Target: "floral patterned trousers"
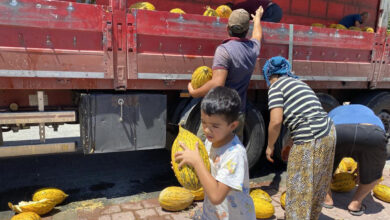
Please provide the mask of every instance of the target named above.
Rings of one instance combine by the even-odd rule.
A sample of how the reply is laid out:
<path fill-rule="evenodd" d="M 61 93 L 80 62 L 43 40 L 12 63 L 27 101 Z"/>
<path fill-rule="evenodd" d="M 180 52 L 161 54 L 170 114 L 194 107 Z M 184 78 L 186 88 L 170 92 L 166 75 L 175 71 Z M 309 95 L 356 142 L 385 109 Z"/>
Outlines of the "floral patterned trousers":
<path fill-rule="evenodd" d="M 305 143 L 298 145 L 294 144 L 290 151 L 287 168 L 287 176 L 286 209 L 286 219 L 303 220 L 317 220 L 321 212 L 323 202 L 331 181 L 333 164 L 335 151 L 336 137 L 335 127 L 332 125 L 331 130 L 327 136 Z"/>

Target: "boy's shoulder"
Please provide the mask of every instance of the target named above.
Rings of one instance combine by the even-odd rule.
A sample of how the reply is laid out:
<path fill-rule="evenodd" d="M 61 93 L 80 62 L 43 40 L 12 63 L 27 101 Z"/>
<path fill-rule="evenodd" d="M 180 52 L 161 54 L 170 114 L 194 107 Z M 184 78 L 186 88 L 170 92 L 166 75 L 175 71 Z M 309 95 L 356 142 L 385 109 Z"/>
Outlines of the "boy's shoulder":
<path fill-rule="evenodd" d="M 231 141 L 227 147 L 226 151 L 223 153 L 228 154 L 240 154 L 245 153 L 246 155 L 246 151 L 245 148 L 237 136 L 235 136 L 232 142 Z"/>

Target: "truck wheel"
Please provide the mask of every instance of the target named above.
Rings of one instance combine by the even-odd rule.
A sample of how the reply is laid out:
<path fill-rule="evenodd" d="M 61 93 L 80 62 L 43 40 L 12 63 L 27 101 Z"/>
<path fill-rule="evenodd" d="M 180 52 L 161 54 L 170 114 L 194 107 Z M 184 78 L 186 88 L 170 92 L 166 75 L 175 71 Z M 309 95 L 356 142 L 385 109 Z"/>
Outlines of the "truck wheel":
<path fill-rule="evenodd" d="M 373 110 L 377 116 L 381 119 L 385 127 L 386 134 L 388 135 L 389 139 L 388 138 L 387 151 L 387 156 L 389 159 L 390 155 L 390 94 L 389 92 L 379 91 L 380 92 L 376 92 L 369 94 L 362 98 L 357 100 L 356 104 L 357 103 L 365 105 Z"/>
<path fill-rule="evenodd" d="M 324 93 L 316 93 L 317 97 L 318 97 L 320 102 L 322 105 L 322 106 L 326 112 L 329 112 L 334 108 L 340 105 L 340 103 L 332 96 L 328 94 Z"/>
<path fill-rule="evenodd" d="M 243 143 L 247 151 L 248 163 L 249 168 L 253 167 L 259 159 L 263 152 L 265 141 L 265 126 L 263 118 L 261 114 L 252 104 L 248 103 L 247 108 L 247 112 L 245 118 L 244 132 Z M 200 128 L 200 103 L 199 103 L 191 109 L 191 113 L 189 114 L 184 127 L 192 132 L 196 134 Z"/>
<path fill-rule="evenodd" d="M 185 123 L 192 109 L 200 100 L 201 99 L 193 99 L 187 98 L 189 99 L 181 99 L 180 101 L 175 108 L 173 113 L 170 119 L 170 123 L 167 124 L 167 132 L 166 145 L 166 149 L 171 150 L 172 145 L 174 141 L 177 136 L 179 130 L 178 129 L 177 125 L 185 125 Z"/>

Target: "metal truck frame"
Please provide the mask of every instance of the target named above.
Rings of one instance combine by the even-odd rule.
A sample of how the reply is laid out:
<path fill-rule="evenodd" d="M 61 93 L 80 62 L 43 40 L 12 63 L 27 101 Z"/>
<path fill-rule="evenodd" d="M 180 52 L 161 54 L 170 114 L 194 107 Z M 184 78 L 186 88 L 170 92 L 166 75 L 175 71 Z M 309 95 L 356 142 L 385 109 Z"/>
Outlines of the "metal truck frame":
<path fill-rule="evenodd" d="M 185 91 L 193 70 L 202 65 L 211 66 L 215 49 L 227 35 L 226 29 L 227 19 L 201 16 L 207 3 L 214 8 L 226 1 L 181 0 L 149 1 L 157 7 L 157 11 L 129 9 L 134 0 L 97 0 L 95 4 L 78 3 L 74 0 L 0 0 L 0 137 L 2 132 L 27 128 L 31 125 L 39 125 L 41 142 L 45 142 L 44 129 L 47 125 L 57 126 L 64 123 L 80 123 L 83 149 L 85 153 L 162 148 L 169 146 L 174 136 L 174 129 L 170 125 L 180 123 L 194 131 L 199 125 L 199 116 L 196 105 L 198 101 L 187 97 Z M 372 108 L 384 121 L 388 134 L 390 129 L 390 38 L 386 31 L 389 20 L 390 0 L 361 1 L 333 0 L 304 0 L 300 1 L 274 0 L 283 8 L 284 16 L 281 23 L 262 22 L 263 36 L 261 52 L 249 86 L 248 97 L 250 102 L 244 140 L 251 166 L 259 159 L 263 151 L 266 137 L 266 123 L 268 115 L 266 105 L 266 86 L 260 70 L 266 59 L 278 55 L 286 57 L 291 61 L 294 71 L 317 92 L 324 107 L 328 110 L 345 101 L 364 104 Z M 375 33 L 314 27 L 310 23 L 335 24 L 343 15 L 367 11 L 371 14 L 370 24 L 375 29 Z M 15 147 L 0 147 L 1 156 L 11 156 L 25 154 L 76 151 L 76 146 L 67 144 L 55 148 L 35 146 L 24 146 L 26 150 L 19 150 Z M 107 133 L 110 129 L 103 130 L 102 121 L 120 124 L 102 140 L 97 134 Z M 167 12 L 176 7 L 182 8 L 188 14 L 176 14 Z M 162 102 L 157 105 L 155 101 L 140 102 L 157 95 Z M 283 131 L 278 143 L 279 149 L 285 145 Z M 155 138 L 153 142 L 141 135 L 149 132 Z M 148 116 L 145 110 L 156 107 L 157 111 L 149 111 Z M 147 117 L 155 119 L 149 122 Z M 116 148 L 112 145 L 122 145 Z"/>

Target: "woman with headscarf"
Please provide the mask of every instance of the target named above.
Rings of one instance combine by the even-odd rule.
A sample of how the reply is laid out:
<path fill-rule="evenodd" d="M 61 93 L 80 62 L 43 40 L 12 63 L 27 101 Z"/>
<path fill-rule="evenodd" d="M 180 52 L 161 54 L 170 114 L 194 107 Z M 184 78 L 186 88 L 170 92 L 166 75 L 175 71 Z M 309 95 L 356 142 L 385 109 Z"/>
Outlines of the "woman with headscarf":
<path fill-rule="evenodd" d="M 283 123 L 289 130 L 293 143 L 288 157 L 287 174 L 286 211 L 286 219 L 296 219 L 300 220 L 309 219 L 318 219 L 321 212 L 322 205 L 331 180 L 332 171 L 335 149 L 335 143 L 336 135 L 334 125 L 323 109 L 316 95 L 310 87 L 291 72 L 290 64 L 285 58 L 278 56 L 270 59 L 266 62 L 263 68 L 264 77 L 269 87 L 268 96 L 268 103 L 270 114 L 270 121 L 268 131 L 268 145 L 266 151 L 266 156 L 269 161 L 273 162 L 274 145 L 279 135 Z"/>

